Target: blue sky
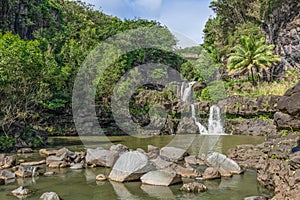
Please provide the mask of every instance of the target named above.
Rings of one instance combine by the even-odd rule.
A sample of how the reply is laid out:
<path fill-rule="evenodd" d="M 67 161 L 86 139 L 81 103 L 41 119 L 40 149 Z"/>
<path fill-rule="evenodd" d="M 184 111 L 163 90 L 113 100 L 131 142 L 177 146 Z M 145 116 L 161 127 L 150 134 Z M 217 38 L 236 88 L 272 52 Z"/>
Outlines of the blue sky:
<path fill-rule="evenodd" d="M 203 35 L 202 31 L 206 22 L 210 16 L 214 15 L 211 9 L 208 7 L 211 0 L 83 0 L 86 2 L 95 5 L 95 9 L 102 10 L 104 13 L 124 19 L 124 18 L 129 19 L 140 18 L 159 21 L 161 23 L 167 26 L 170 30 L 174 31 L 175 34 L 180 41 L 180 46 L 184 47 L 196 45 L 202 43 L 202 39 Z"/>

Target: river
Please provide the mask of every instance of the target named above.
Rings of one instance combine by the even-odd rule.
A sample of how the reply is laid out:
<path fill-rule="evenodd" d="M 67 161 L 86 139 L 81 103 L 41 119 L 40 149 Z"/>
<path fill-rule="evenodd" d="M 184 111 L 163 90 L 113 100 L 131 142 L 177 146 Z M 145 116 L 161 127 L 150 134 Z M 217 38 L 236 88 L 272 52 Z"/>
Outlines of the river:
<path fill-rule="evenodd" d="M 12 200 L 17 198 L 10 195 L 9 192 L 21 185 L 25 186 L 33 190 L 35 194 L 25 199 L 32 200 L 36 200 L 44 192 L 52 191 L 57 193 L 65 200 L 83 200 L 87 199 L 92 200 L 112 200 L 116 199 L 125 200 L 179 199 L 186 200 L 190 199 L 217 200 L 222 199 L 239 200 L 247 196 L 260 195 L 265 191 L 259 185 L 256 180 L 256 172 L 252 170 L 247 170 L 243 175 L 235 175 L 230 178 L 223 178 L 219 180 L 203 181 L 208 188 L 207 192 L 199 194 L 190 194 L 179 191 L 180 185 L 176 185 L 169 187 L 164 187 L 144 185 L 138 182 L 118 183 L 108 181 L 96 184 L 95 176 L 100 173 L 108 175 L 111 170 L 107 168 L 90 168 L 81 170 L 59 169 L 47 169 L 58 173 L 54 176 L 48 177 L 41 176 L 32 178 L 19 179 L 15 182 L 0 187 L 0 200 Z M 148 143 L 158 147 L 162 147 L 173 141 L 175 136 L 159 136 L 147 138 L 139 138 L 128 136 L 117 136 L 104 138 L 94 137 L 85 137 L 80 139 L 79 137 L 55 137 L 49 138 L 48 149 L 57 149 L 61 147 L 66 147 L 73 151 L 80 151 L 88 147 L 109 146 L 111 142 L 116 144 L 121 143 L 133 149 L 140 148 L 146 150 Z M 240 144 L 258 144 L 264 141 L 264 137 L 242 136 L 235 136 L 229 135 L 223 136 L 219 136 L 217 141 L 212 143 L 207 143 L 209 136 L 191 135 L 183 135 L 176 139 L 182 143 L 190 142 L 189 138 L 193 138 L 188 151 L 191 154 L 197 155 L 201 154 L 205 145 L 213 146 L 210 150 L 226 153 L 228 149 Z M 18 159 L 24 159 L 27 161 L 41 159 L 36 151 L 35 153 L 26 155 L 18 155 Z M 185 183 L 191 181 L 190 179 L 183 179 Z"/>

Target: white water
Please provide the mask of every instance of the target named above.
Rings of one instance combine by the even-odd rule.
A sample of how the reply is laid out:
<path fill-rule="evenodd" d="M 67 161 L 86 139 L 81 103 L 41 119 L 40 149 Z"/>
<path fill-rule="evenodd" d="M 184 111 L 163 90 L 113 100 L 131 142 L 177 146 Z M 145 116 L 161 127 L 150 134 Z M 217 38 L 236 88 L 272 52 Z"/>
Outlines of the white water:
<path fill-rule="evenodd" d="M 200 123 L 196 117 L 195 107 L 194 104 L 191 104 L 192 117 L 194 120 L 196 125 L 198 126 L 200 134 L 208 134 L 208 132 L 206 128 Z"/>
<path fill-rule="evenodd" d="M 208 132 L 211 134 L 217 135 L 224 134 L 224 129 L 221 120 L 221 113 L 220 109 L 217 105 L 213 105 L 210 107 L 210 111 L 208 123 Z"/>
<path fill-rule="evenodd" d="M 204 134 L 217 135 L 221 135 L 225 134 L 224 129 L 222 125 L 220 108 L 216 105 L 211 106 L 210 109 L 208 124 L 208 129 L 207 131 L 206 127 L 199 122 L 196 116 L 195 107 L 195 106 L 192 102 L 191 105 L 191 113 L 196 125 L 198 126 L 200 134 L 206 135 Z M 181 100 L 191 102 L 192 98 L 192 89 L 193 85 L 197 82 L 189 82 L 187 88 L 185 88 L 186 83 L 184 81 L 181 86 Z"/>
<path fill-rule="evenodd" d="M 190 82 L 188 83 L 188 87 L 184 89 L 183 89 L 185 85 L 185 82 L 183 82 L 181 88 L 181 97 L 182 101 L 186 101 L 190 102 L 192 97 L 192 89 L 193 85 L 197 82 Z"/>

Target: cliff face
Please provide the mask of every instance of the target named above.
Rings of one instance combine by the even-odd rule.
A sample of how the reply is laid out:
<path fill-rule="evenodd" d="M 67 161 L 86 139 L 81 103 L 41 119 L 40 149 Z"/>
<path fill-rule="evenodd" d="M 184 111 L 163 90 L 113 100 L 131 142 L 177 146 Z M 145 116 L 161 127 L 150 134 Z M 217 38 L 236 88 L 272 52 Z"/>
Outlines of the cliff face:
<path fill-rule="evenodd" d="M 33 32 L 41 28 L 45 28 L 54 27 L 58 28 L 60 23 L 60 10 L 58 5 L 54 1 L 48 0 L 2 0 L 0 3 L 0 28 L 3 32 L 10 31 L 15 34 L 19 34 L 22 39 L 33 39 Z"/>
<path fill-rule="evenodd" d="M 300 70 L 300 8 L 300 0 L 284 0 L 282 6 L 276 8 L 265 20 L 266 26 L 265 24 L 264 29 L 267 34 L 267 38 L 268 42 L 276 45 L 275 52 L 283 58 L 282 62 L 273 69 L 274 73 L 278 75 L 288 70 L 294 70 L 292 69 Z"/>

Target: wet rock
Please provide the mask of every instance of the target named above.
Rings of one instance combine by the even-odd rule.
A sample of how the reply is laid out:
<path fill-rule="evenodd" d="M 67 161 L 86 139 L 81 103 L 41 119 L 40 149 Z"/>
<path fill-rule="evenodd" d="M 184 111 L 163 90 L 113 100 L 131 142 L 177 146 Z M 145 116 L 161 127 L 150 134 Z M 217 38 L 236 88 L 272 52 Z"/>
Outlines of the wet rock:
<path fill-rule="evenodd" d="M 147 154 L 150 159 L 154 159 L 157 158 L 157 157 L 159 154 L 160 149 L 157 147 L 150 145 L 148 145 L 148 153 Z"/>
<path fill-rule="evenodd" d="M 72 163 L 70 167 L 70 169 L 76 170 L 83 169 L 84 168 L 83 163 L 75 163 L 77 164 Z"/>
<path fill-rule="evenodd" d="M 37 167 L 31 166 L 18 166 L 18 170 L 15 173 L 16 176 L 23 178 L 31 177 L 36 176 L 38 175 L 37 171 Z"/>
<path fill-rule="evenodd" d="M 179 175 L 186 178 L 193 178 L 200 177 L 201 175 L 201 173 L 195 169 L 191 168 L 186 168 L 179 165 L 175 165 L 177 166 L 173 167 L 174 171 Z"/>
<path fill-rule="evenodd" d="M 43 193 L 40 198 L 39 200 L 61 200 L 61 198 L 54 192 L 45 192 L 47 193 Z"/>
<path fill-rule="evenodd" d="M 56 155 L 57 151 L 58 150 L 50 150 L 44 149 L 40 149 L 39 152 L 40 155 L 45 156 L 49 156 Z"/>
<path fill-rule="evenodd" d="M 203 166 L 205 165 L 204 161 L 203 161 L 195 156 L 193 155 L 189 156 L 188 156 L 184 158 L 185 162 L 188 166 L 191 165 L 198 165 Z"/>
<path fill-rule="evenodd" d="M 34 166 L 46 164 L 46 160 L 42 160 L 40 161 L 28 162 L 24 162 L 19 165 L 26 166 Z"/>
<path fill-rule="evenodd" d="M 61 157 L 54 156 L 50 156 L 46 158 L 46 165 L 51 168 L 64 168 L 69 166 L 69 163 L 64 160 L 66 158 L 65 155 L 66 154 L 62 155 Z"/>
<path fill-rule="evenodd" d="M 0 154 L 0 169 L 5 169 L 10 168 L 14 166 L 16 162 L 16 158 L 13 156 L 7 156 L 4 154 Z"/>
<path fill-rule="evenodd" d="M 218 168 L 214 167 L 209 167 L 204 171 L 203 176 L 203 178 L 206 179 L 216 179 L 221 178 L 221 174 L 219 172 Z"/>
<path fill-rule="evenodd" d="M 106 181 L 107 179 L 107 178 L 104 174 L 100 174 L 96 176 L 96 181 Z"/>
<path fill-rule="evenodd" d="M 117 151 L 113 151 L 102 149 L 98 149 L 87 149 L 86 162 L 89 165 L 99 166 L 108 167 L 112 167 L 115 163 L 119 157 L 119 152 Z"/>
<path fill-rule="evenodd" d="M 135 151 L 133 152 L 128 152 L 121 155 L 113 167 L 111 172 L 109 176 L 109 180 L 110 179 L 117 182 L 121 182 L 137 180 L 144 174 L 150 171 L 155 170 L 155 168 L 153 164 L 149 162 L 148 157 L 140 152 Z"/>
<path fill-rule="evenodd" d="M 187 183 L 183 185 L 180 189 L 181 190 L 186 192 L 197 193 L 203 192 L 207 191 L 207 187 L 203 184 L 198 182 L 190 182 L 192 183 Z"/>
<path fill-rule="evenodd" d="M 173 163 L 174 162 L 170 162 L 163 159 L 159 156 L 156 158 L 151 160 L 151 162 L 155 165 L 156 169 L 164 169 L 172 165 Z"/>
<path fill-rule="evenodd" d="M 22 148 L 20 149 L 16 152 L 24 154 L 28 153 L 32 153 L 34 151 L 30 148 Z"/>
<path fill-rule="evenodd" d="M 187 156 L 186 150 L 180 148 L 172 147 L 163 147 L 160 151 L 160 156 L 169 160 L 175 162 L 183 160 L 184 156 Z"/>
<path fill-rule="evenodd" d="M 213 167 L 221 167 L 225 170 L 231 173 L 239 174 L 242 173 L 242 170 L 240 166 L 233 160 L 222 154 L 215 152 L 207 156 L 206 160 L 209 165 Z"/>
<path fill-rule="evenodd" d="M 15 196 L 19 198 L 21 198 L 32 194 L 32 191 L 28 190 L 30 189 L 25 188 L 22 186 L 20 186 L 20 187 L 12 191 L 11 193 Z"/>
<path fill-rule="evenodd" d="M 267 198 L 263 196 L 253 196 L 249 197 L 245 197 L 244 200 L 267 200 Z"/>
<path fill-rule="evenodd" d="M 112 145 L 109 150 L 112 151 L 116 151 L 120 153 L 124 153 L 129 151 L 129 148 L 127 146 L 120 144 L 116 144 L 118 145 Z"/>
<path fill-rule="evenodd" d="M 233 174 L 229 171 L 226 170 L 221 167 L 218 169 L 218 170 L 222 177 L 231 177 Z"/>
<path fill-rule="evenodd" d="M 76 158 L 77 156 L 77 154 L 76 153 L 71 151 L 68 149 L 64 147 L 65 148 L 62 148 L 58 150 L 57 151 L 55 155 L 58 157 L 71 158 L 72 160 Z"/>
<path fill-rule="evenodd" d="M 10 171 L 6 170 L 2 170 L 1 172 L 0 170 L 0 178 L 6 180 L 15 179 L 16 177 L 14 173 Z"/>
<path fill-rule="evenodd" d="M 195 123 L 193 118 L 185 117 L 184 117 L 180 122 L 177 128 L 176 134 L 177 133 L 178 134 L 194 134 L 199 133 L 199 128 Z M 189 104 L 188 106 L 190 106 Z"/>
<path fill-rule="evenodd" d="M 141 179 L 142 183 L 152 185 L 163 186 L 167 186 L 175 184 L 180 183 L 182 182 L 181 178 L 176 173 L 176 172 L 168 170 L 169 171 L 163 170 L 159 170 L 157 171 L 151 171 L 142 176 Z"/>

